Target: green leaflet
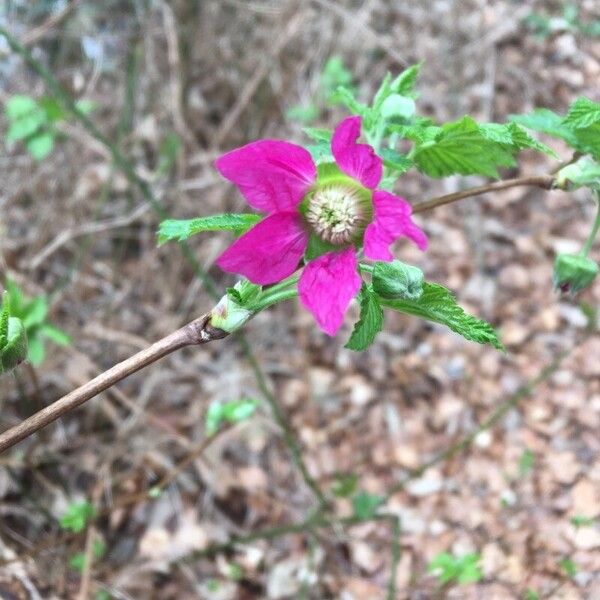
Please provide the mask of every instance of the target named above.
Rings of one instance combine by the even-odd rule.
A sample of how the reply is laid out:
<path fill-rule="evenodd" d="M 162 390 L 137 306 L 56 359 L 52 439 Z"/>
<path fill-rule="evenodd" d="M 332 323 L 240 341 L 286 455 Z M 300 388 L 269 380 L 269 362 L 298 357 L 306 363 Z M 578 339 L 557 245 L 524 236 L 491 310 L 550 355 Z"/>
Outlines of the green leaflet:
<path fill-rule="evenodd" d="M 458 305 L 454 297 L 449 290 L 438 284 L 424 282 L 423 287 L 423 294 L 416 300 L 410 300 L 398 299 L 394 300 L 379 298 L 382 306 L 429 320 L 446 326 L 456 333 L 468 340 L 483 344 L 489 344 L 500 350 L 504 348 L 495 331 L 491 325 L 468 314 Z"/>
<path fill-rule="evenodd" d="M 361 310 L 359 320 L 355 325 L 350 338 L 345 347 L 352 350 L 358 351 L 362 351 L 369 347 L 373 342 L 377 334 L 382 330 L 383 324 L 383 314 L 378 297 L 368 286 L 363 284 L 359 297 Z"/>
<path fill-rule="evenodd" d="M 566 116 L 563 120 L 562 123 L 572 129 L 579 129 L 586 128 L 597 123 L 600 123 L 600 104 L 596 103 L 585 97 L 580 97 L 572 104 Z"/>
<path fill-rule="evenodd" d="M 411 154 L 418 169 L 422 172 L 432 177 L 443 177 L 455 174 L 467 175 L 478 174 L 494 177 L 498 177 L 497 167 L 502 166 L 507 167 L 515 164 L 512 154 L 514 150 L 485 136 L 478 125 L 471 117 L 466 116 L 457 121 L 443 125 L 433 140 L 425 141 L 416 145 Z"/>
<path fill-rule="evenodd" d="M 228 230 L 243 233 L 261 220 L 261 216 L 248 213 L 242 214 L 226 214 L 216 215 L 187 220 L 174 220 L 172 219 L 161 222 L 158 232 L 158 243 L 161 245 L 170 240 L 183 241 L 200 232 L 217 231 L 221 231 Z"/>

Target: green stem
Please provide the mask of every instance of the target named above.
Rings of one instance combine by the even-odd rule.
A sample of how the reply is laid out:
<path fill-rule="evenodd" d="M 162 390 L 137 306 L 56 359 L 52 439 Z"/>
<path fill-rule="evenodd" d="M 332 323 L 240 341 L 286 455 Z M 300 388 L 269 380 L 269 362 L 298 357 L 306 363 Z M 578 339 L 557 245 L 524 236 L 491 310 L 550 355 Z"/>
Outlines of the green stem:
<path fill-rule="evenodd" d="M 297 297 L 298 293 L 296 287 L 293 288 L 276 290 L 275 292 L 271 292 L 262 297 L 253 308 L 253 312 L 256 313 L 260 312 L 268 307 L 283 301 Z"/>
<path fill-rule="evenodd" d="M 592 248 L 599 230 L 600 230 L 600 192 L 596 192 L 597 212 L 595 220 L 591 231 L 581 251 L 581 256 L 587 257 Z"/>

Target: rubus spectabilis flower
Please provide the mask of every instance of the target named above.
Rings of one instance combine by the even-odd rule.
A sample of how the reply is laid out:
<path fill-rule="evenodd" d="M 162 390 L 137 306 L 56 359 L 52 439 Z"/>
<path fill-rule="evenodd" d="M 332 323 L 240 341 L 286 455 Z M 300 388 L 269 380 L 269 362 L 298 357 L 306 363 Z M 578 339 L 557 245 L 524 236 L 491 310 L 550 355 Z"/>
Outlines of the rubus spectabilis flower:
<path fill-rule="evenodd" d="M 308 151 L 290 142 L 278 140 L 259 140 L 227 153 L 216 160 L 216 167 L 223 176 L 235 184 L 252 207 L 268 215 L 235 241 L 217 260 L 217 264 L 225 271 L 242 275 L 255 284 L 266 285 L 278 282 L 292 274 L 298 267 L 307 249 L 311 236 L 315 236 L 328 251 L 308 262 L 301 273 L 298 285 L 299 296 L 305 307 L 312 312 L 321 328 L 330 335 L 335 335 L 342 323 L 347 308 L 360 289 L 362 281 L 359 275 L 357 253 L 362 246 L 365 257 L 373 260 L 392 261 L 389 245 L 402 236 L 408 237 L 423 251 L 427 246 L 426 234 L 411 220 L 411 206 L 407 201 L 377 187 L 382 179 L 383 162 L 370 145 L 357 143 L 361 130 L 361 117 L 347 117 L 340 123 L 333 134 L 331 148 L 335 163 L 316 165 Z"/>

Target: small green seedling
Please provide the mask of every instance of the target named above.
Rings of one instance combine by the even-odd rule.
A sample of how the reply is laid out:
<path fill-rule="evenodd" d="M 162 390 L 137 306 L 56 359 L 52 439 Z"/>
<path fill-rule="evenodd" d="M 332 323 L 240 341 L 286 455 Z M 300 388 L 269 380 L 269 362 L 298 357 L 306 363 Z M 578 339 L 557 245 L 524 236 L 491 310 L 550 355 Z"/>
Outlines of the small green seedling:
<path fill-rule="evenodd" d="M 365 491 L 361 491 L 353 496 L 352 503 L 354 516 L 360 519 L 368 519 L 374 516 L 377 510 L 384 500 L 381 496 L 369 493 Z"/>
<path fill-rule="evenodd" d="M 467 584 L 480 581 L 483 575 L 479 564 L 481 559 L 480 555 L 476 553 L 471 553 L 460 556 L 454 556 L 446 552 L 441 552 L 433 558 L 428 567 L 428 572 L 436 575 L 440 584 L 445 585 L 454 582 L 460 584 Z"/>
<path fill-rule="evenodd" d="M 46 355 L 45 348 L 45 341 L 48 340 L 63 347 L 71 343 L 71 339 L 65 332 L 49 323 L 47 319 L 49 307 L 47 297 L 42 295 L 31 298 L 27 298 L 17 284 L 10 279 L 6 279 L 6 298 L 11 316 L 20 319 L 24 327 L 28 342 L 27 358 L 34 366 L 42 363 Z"/>
<path fill-rule="evenodd" d="M 331 487 L 331 492 L 338 497 L 350 497 L 356 492 L 358 483 L 358 476 L 355 474 L 342 474 L 337 476 Z"/>
<path fill-rule="evenodd" d="M 104 542 L 100 539 L 96 539 L 93 543 L 92 548 L 92 556 L 95 561 L 99 560 L 103 558 L 106 552 L 106 546 Z M 81 552 L 72 556 L 69 562 L 70 567 L 80 572 L 83 572 L 85 565 L 85 553 Z"/>
<path fill-rule="evenodd" d="M 93 505 L 88 501 L 83 501 L 81 502 L 74 502 L 69 505 L 65 514 L 60 518 L 59 523 L 61 529 L 75 533 L 79 533 L 85 529 L 89 520 L 93 519 L 97 514 Z"/>
<path fill-rule="evenodd" d="M 31 156 L 36 160 L 41 161 L 52 152 L 58 133 L 56 126 L 58 122 L 65 119 L 67 115 L 58 102 L 50 97 L 43 97 L 39 101 L 27 95 L 14 95 L 6 102 L 5 115 L 8 122 L 8 127 L 5 137 L 6 143 L 11 144 L 17 142 L 22 142 Z M 77 108 L 82 112 L 87 113 L 94 109 L 94 105 L 89 101 L 81 100 L 76 103 Z"/>
<path fill-rule="evenodd" d="M 576 528 L 578 529 L 582 527 L 588 527 L 594 525 L 595 519 L 591 517 L 587 517 L 582 515 L 575 515 L 570 519 L 570 523 Z"/>
<path fill-rule="evenodd" d="M 214 435 L 224 423 L 235 423 L 249 419 L 255 412 L 258 405 L 258 401 L 254 399 L 240 399 L 240 400 L 224 402 L 213 402 L 208 408 L 205 419 L 205 428 L 207 435 Z"/>
<path fill-rule="evenodd" d="M 529 449 L 525 449 L 522 454 L 519 460 L 519 465 L 518 467 L 519 475 L 521 478 L 525 477 L 530 474 L 533 469 L 535 465 L 535 456 L 533 452 Z"/>
<path fill-rule="evenodd" d="M 577 566 L 573 560 L 569 557 L 567 557 L 562 559 L 559 563 L 559 565 L 563 570 L 566 574 L 568 576 L 572 578 L 577 574 L 578 570 Z"/>

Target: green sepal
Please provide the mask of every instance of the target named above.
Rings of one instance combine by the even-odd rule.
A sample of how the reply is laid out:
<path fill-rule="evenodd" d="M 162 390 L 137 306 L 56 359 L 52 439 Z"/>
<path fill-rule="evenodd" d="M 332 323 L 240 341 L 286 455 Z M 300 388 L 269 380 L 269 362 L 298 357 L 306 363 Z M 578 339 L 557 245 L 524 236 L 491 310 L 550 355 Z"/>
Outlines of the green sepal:
<path fill-rule="evenodd" d="M 315 233 L 311 233 L 309 239 L 307 247 L 304 254 L 304 259 L 306 263 L 329 252 L 338 251 L 339 247 L 319 238 Z"/>

